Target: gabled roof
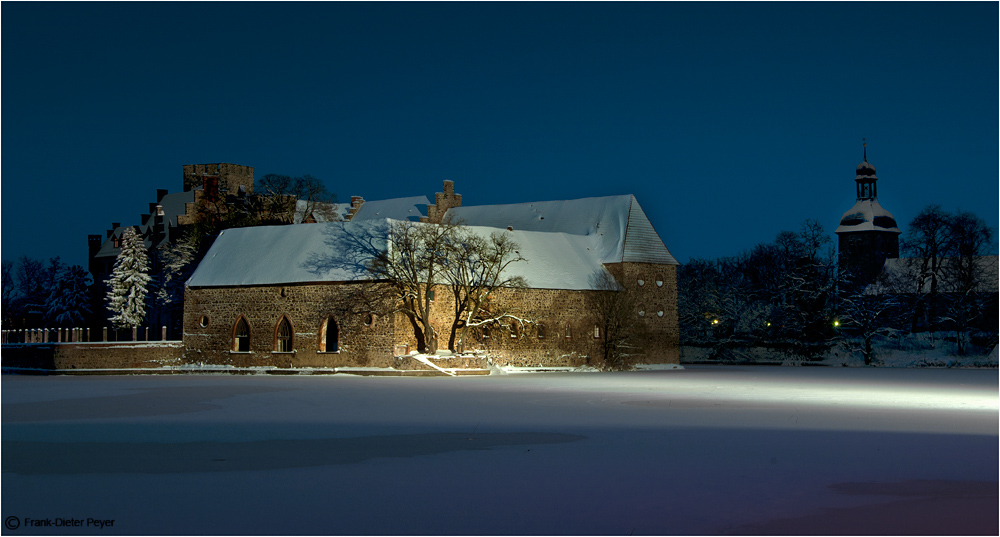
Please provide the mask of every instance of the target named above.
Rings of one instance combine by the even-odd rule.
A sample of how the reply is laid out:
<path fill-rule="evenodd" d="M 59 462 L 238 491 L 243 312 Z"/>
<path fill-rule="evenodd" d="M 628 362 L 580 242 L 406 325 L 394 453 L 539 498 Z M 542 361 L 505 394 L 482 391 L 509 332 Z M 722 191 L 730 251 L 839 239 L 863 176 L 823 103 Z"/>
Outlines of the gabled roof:
<path fill-rule="evenodd" d="M 560 201 L 549 201 L 512 204 L 457 207 L 449 209 L 445 217 L 467 225 L 541 232 L 552 232 L 597 238 L 601 263 L 639 262 L 677 265 L 677 261 L 667 249 L 633 195 L 620 195 Z"/>
<path fill-rule="evenodd" d="M 346 257 L 334 247 L 346 233 L 363 234 L 381 233 L 390 220 L 372 220 L 294 225 L 249 227 L 225 230 L 219 236 L 187 283 L 191 287 L 218 287 L 361 281 L 371 278 L 358 264 L 354 270 L 347 268 Z M 505 276 L 523 276 L 530 288 L 579 290 L 595 288 L 594 273 L 604 273 L 600 235 L 576 235 L 567 233 L 499 230 L 492 227 L 470 226 L 469 230 L 484 237 L 497 233 L 508 233 L 519 246 L 518 251 L 525 261 L 510 264 Z"/>

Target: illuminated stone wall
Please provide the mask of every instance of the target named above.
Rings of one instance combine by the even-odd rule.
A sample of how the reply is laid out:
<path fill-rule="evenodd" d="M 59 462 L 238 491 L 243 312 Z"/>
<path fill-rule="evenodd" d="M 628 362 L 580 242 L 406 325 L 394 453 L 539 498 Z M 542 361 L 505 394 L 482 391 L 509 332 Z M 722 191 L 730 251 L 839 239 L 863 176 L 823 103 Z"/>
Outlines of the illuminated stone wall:
<path fill-rule="evenodd" d="M 400 362 L 392 357 L 417 350 L 412 324 L 401 314 L 368 316 L 358 304 L 359 283 L 190 289 L 186 292 L 184 327 L 185 361 L 238 366 L 319 367 L 392 367 Z M 513 332 L 503 329 L 470 329 L 467 341 L 457 341 L 457 350 L 484 352 L 494 364 L 520 366 L 601 366 L 600 336 L 595 333 L 595 319 L 587 298 L 593 291 L 530 289 L 502 289 L 492 299 L 493 310 L 507 312 L 527 321 Z M 679 334 L 677 318 L 676 266 L 633 263 L 607 265 L 627 291 L 636 295 L 640 306 L 633 314 L 644 330 L 642 354 L 635 359 L 641 363 L 679 363 Z M 431 323 L 437 334 L 438 349 L 446 351 L 454 312 L 450 289 L 440 286 L 435 293 Z M 340 345 L 337 354 L 319 351 L 320 325 L 332 314 L 339 324 Z M 278 324 L 286 316 L 292 327 L 294 353 L 274 352 Z M 250 352 L 232 352 L 234 329 L 241 315 L 250 326 Z M 348 304 L 358 311 L 343 314 Z M 389 311 L 384 303 L 378 310 Z"/>
<path fill-rule="evenodd" d="M 289 367 L 337 367 L 356 366 L 391 367 L 394 347 L 394 319 L 390 316 L 370 315 L 361 311 L 344 311 L 345 307 L 356 303 L 357 285 L 326 284 L 322 285 L 302 285 L 188 289 L 185 295 L 184 326 L 185 362 L 220 364 L 238 367 L 268 366 Z M 330 315 L 337 322 L 340 343 L 336 352 L 320 352 L 321 325 Z M 234 352 L 233 347 L 234 331 L 241 316 L 249 324 L 250 352 Z M 277 327 L 284 316 L 292 326 L 292 352 L 276 352 Z"/>

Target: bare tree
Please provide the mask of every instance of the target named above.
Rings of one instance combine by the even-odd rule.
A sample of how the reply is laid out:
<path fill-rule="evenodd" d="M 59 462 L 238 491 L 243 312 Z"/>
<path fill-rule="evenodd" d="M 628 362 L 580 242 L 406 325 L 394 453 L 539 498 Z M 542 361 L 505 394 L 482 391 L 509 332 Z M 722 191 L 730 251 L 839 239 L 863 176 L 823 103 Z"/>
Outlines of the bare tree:
<path fill-rule="evenodd" d="M 402 313 L 411 323 L 419 352 L 435 353 L 437 349 L 437 335 L 431 323 L 432 306 L 443 281 L 449 251 L 456 236 L 458 226 L 449 222 L 430 224 L 407 221 L 384 220 L 329 227 L 328 252 L 312 256 L 307 261 L 308 269 L 320 274 L 335 269 L 346 272 L 345 276 L 358 280 L 372 280 L 384 285 L 369 288 L 387 296 L 394 307 L 393 313 Z M 384 301 L 381 296 L 364 301 L 375 305 Z"/>
<path fill-rule="evenodd" d="M 983 314 L 990 301 L 989 287 L 991 283 L 987 280 L 996 276 L 996 257 L 985 257 L 993 247 L 992 240 L 992 232 L 981 218 L 972 213 L 963 211 L 950 216 L 948 220 L 948 229 L 947 252 L 950 258 L 942 264 L 942 271 L 947 281 L 946 289 L 948 292 L 944 301 L 941 319 L 952 323 L 956 330 L 958 353 L 965 354 L 968 348 L 971 327 Z"/>
<path fill-rule="evenodd" d="M 488 239 L 473 233 L 468 228 L 460 227 L 450 242 L 442 275 L 445 282 L 450 286 L 453 300 L 453 317 L 447 348 L 456 351 L 456 341 L 468 342 L 468 329 L 490 325 L 507 326 L 508 331 L 515 322 L 522 330 L 525 324 L 534 324 L 534 321 L 515 315 L 506 309 L 487 307 L 496 291 L 502 288 L 521 289 L 528 285 L 523 277 L 507 275 L 506 270 L 512 263 L 524 261 L 518 250 L 519 246 L 506 232 L 493 232 Z"/>
<path fill-rule="evenodd" d="M 874 358 L 873 340 L 875 336 L 891 332 L 896 320 L 900 314 L 902 302 L 897 294 L 883 292 L 887 283 L 883 282 L 870 286 L 851 285 L 852 275 L 844 271 L 841 275 L 841 288 L 850 290 L 839 297 L 838 305 L 839 319 L 844 330 L 856 333 L 860 339 L 862 345 L 858 348 L 851 347 L 850 340 L 844 340 L 850 350 L 860 352 L 866 365 L 872 365 Z"/>
<path fill-rule="evenodd" d="M 920 300 L 915 311 L 924 311 L 931 327 L 937 322 L 939 303 L 939 287 L 943 274 L 942 260 L 948 251 L 950 215 L 938 205 L 929 205 L 922 210 L 911 222 L 902 242 L 902 249 L 909 257 L 920 259 L 917 275 L 917 288 L 922 290 L 926 288 L 928 292 L 920 294 Z M 918 321 L 914 316 L 913 327 L 915 328 Z"/>
<path fill-rule="evenodd" d="M 315 221 L 335 221 L 338 217 L 336 211 L 336 196 L 328 191 L 325 185 L 318 179 L 310 175 L 298 177 L 275 174 L 266 174 L 258 182 L 253 200 L 257 219 L 263 223 L 294 223 L 297 212 L 301 210 L 303 222 L 311 217 Z"/>

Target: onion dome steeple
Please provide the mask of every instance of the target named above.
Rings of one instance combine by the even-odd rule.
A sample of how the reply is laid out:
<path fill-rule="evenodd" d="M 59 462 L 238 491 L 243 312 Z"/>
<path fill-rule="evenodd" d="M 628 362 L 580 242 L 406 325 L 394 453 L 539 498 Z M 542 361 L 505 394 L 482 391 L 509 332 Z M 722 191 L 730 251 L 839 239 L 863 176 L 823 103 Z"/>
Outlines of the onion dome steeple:
<path fill-rule="evenodd" d="M 865 141 L 864 146 L 864 161 L 857 166 L 856 171 L 857 195 L 857 200 L 869 200 L 877 198 L 877 190 L 876 185 L 877 179 L 875 167 L 867 161 L 867 150 Z"/>
<path fill-rule="evenodd" d="M 855 205 L 842 216 L 839 227 L 835 231 L 839 238 L 839 267 L 852 277 L 856 283 L 870 283 L 880 272 L 887 258 L 897 258 L 899 253 L 898 238 L 901 232 L 892 214 L 881 206 L 876 197 L 876 186 L 877 178 L 874 166 L 867 161 L 867 149 L 865 143 L 864 160 L 856 167 L 856 177 L 857 199 Z"/>

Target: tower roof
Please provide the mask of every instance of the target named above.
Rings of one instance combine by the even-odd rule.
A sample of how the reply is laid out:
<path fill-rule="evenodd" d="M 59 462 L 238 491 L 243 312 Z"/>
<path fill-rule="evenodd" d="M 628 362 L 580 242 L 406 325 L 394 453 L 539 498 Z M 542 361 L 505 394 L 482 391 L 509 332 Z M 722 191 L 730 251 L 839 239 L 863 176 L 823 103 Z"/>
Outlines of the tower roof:
<path fill-rule="evenodd" d="M 856 177 L 858 180 L 865 179 L 877 180 L 875 167 L 867 161 L 867 155 L 866 142 L 864 145 L 864 156 L 863 160 L 856 168 Z"/>
<path fill-rule="evenodd" d="M 877 199 L 863 199 L 857 201 L 853 207 L 842 216 L 839 227 L 834 232 L 838 234 L 843 233 L 871 231 L 881 231 L 899 234 L 900 230 L 893 215 L 888 211 L 881 207 Z"/>

